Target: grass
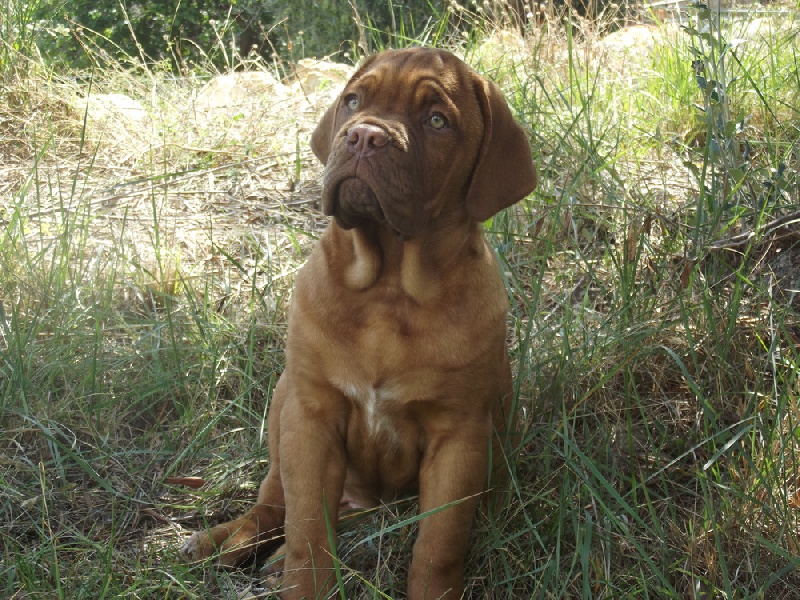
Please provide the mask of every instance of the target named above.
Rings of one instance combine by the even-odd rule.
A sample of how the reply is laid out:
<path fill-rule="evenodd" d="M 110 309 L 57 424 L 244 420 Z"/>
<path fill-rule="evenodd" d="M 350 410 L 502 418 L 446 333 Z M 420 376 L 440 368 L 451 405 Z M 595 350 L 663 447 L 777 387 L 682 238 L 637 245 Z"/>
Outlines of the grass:
<path fill-rule="evenodd" d="M 470 63 L 500 82 L 521 121 L 530 129 L 542 183 L 533 195 L 486 226 L 502 262 L 512 303 L 509 336 L 525 438 L 516 459 L 515 497 L 499 519 L 479 518 L 468 563 L 469 598 L 798 597 L 798 409 L 797 228 L 773 224 L 798 210 L 798 25 L 783 17 L 768 33 L 731 46 L 753 19 L 716 29 L 714 15 L 698 11 L 689 31 L 672 26 L 649 29 L 650 41 L 626 50 L 585 22 L 567 33 L 556 25 L 531 31 L 526 39 L 498 30 L 461 49 Z M 193 109 L 199 84 L 95 56 L 97 67 L 89 79 L 51 71 L 37 59 L 26 36 L 20 52 L 5 43 L 0 128 L 3 132 L 0 206 L 0 596 L 17 598 L 232 597 L 263 594 L 269 579 L 254 567 L 234 572 L 183 564 L 176 553 L 187 532 L 239 513 L 251 503 L 267 465 L 265 414 L 280 369 L 292 278 L 325 223 L 315 208 L 320 174 L 305 141 L 326 100 L 301 105 L 267 99 L 231 110 L 221 122 Z M 340 597 L 380 598 L 401 596 L 416 524 L 414 501 L 401 501 L 364 515 L 340 533 Z M 91 93 L 123 92 L 141 101 L 143 117 L 103 116 L 84 99 Z M 203 478 L 198 490 L 173 481 L 186 475 Z"/>

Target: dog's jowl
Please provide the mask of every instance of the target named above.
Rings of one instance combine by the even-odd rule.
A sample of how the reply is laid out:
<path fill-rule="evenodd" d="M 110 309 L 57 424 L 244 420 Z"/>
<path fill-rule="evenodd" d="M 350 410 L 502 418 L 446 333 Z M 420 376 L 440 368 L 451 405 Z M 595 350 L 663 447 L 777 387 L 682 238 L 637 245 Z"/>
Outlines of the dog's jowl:
<path fill-rule="evenodd" d="M 313 151 L 325 166 L 321 207 L 333 218 L 296 280 L 289 320 L 285 370 L 275 388 L 268 419 L 270 469 L 261 485 L 256 503 L 243 517 L 191 536 L 182 552 L 198 560 L 218 553 L 221 564 L 236 565 L 257 551 L 261 544 L 285 535 L 283 599 L 320 598 L 335 585 L 327 519 L 334 523 L 341 507 L 368 507 L 403 494 L 419 493 L 420 512 L 434 511 L 421 521 L 409 571 L 407 598 L 459 598 L 463 591 L 463 564 L 477 503 L 485 493 L 502 495 L 508 440 L 513 437 L 512 382 L 505 341 L 508 300 L 497 261 L 482 235 L 482 222 L 531 193 L 537 182 L 529 143 L 498 88 L 449 53 L 431 48 L 383 52 L 366 60 L 322 118 L 310 141 Z"/>

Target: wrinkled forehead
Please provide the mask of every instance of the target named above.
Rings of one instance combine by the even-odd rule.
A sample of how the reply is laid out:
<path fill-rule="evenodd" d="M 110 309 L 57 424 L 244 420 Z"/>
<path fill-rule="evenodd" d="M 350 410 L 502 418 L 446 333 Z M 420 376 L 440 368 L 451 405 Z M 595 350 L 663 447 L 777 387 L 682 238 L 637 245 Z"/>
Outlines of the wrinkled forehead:
<path fill-rule="evenodd" d="M 408 102 L 418 105 L 436 101 L 448 103 L 456 96 L 462 95 L 471 88 L 470 70 L 464 63 L 451 54 L 436 49 L 411 49 L 384 52 L 367 61 L 354 76 L 347 87 L 367 90 L 389 102 Z"/>

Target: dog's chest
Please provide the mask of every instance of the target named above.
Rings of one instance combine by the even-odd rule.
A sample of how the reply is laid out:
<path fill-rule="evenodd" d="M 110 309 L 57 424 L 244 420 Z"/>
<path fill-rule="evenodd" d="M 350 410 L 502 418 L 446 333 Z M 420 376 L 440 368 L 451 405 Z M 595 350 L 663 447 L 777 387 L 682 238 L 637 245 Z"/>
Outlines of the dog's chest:
<path fill-rule="evenodd" d="M 372 506 L 374 502 L 365 502 L 366 498 L 392 498 L 396 493 L 415 488 L 421 449 L 421 432 L 419 423 L 412 417 L 412 411 L 402 397 L 403 391 L 396 382 L 388 381 L 381 385 L 371 385 L 356 381 L 342 382 L 338 386 L 351 405 L 345 439 L 348 457 L 348 476 L 344 494 L 358 500 L 365 506 Z"/>
<path fill-rule="evenodd" d="M 376 389 L 378 398 L 396 390 L 400 383 L 395 381 L 388 385 L 380 385 L 375 382 L 400 375 L 403 380 L 409 369 L 430 366 L 432 362 L 444 363 L 446 358 L 454 355 L 455 346 L 463 339 L 470 326 L 449 307 L 436 306 L 432 308 L 415 302 L 401 291 L 387 290 L 364 302 L 357 313 L 346 315 L 341 322 L 345 324 L 338 339 L 343 340 L 351 353 L 351 357 L 362 365 L 368 379 L 369 387 Z"/>
<path fill-rule="evenodd" d="M 370 434 L 374 436 L 382 433 L 391 436 L 394 430 L 392 426 L 392 414 L 397 412 L 396 399 L 389 389 L 351 381 L 352 382 L 341 382 L 340 389 L 347 398 L 353 403 L 362 424 Z"/>
<path fill-rule="evenodd" d="M 401 294 L 392 297 L 388 295 L 368 302 L 359 316 L 349 321 L 342 319 L 349 324 L 328 337 L 334 341 L 332 352 L 335 356 L 329 374 L 336 387 L 349 399 L 362 415 L 368 430 L 373 433 L 396 428 L 394 420 L 408 417 L 411 403 L 432 400 L 440 396 L 448 378 L 471 360 L 474 351 L 469 342 L 469 326 L 445 310 L 431 310 L 414 304 Z"/>

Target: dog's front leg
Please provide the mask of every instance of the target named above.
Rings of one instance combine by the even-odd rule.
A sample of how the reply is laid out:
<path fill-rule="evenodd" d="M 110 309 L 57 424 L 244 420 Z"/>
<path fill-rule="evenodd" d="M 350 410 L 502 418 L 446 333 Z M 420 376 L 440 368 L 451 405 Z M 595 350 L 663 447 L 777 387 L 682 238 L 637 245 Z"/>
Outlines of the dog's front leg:
<path fill-rule="evenodd" d="M 420 473 L 420 514 L 449 506 L 424 518 L 420 523 L 419 535 L 414 546 L 409 576 L 408 600 L 459 599 L 463 592 L 463 568 L 470 532 L 480 495 L 486 484 L 488 464 L 487 454 L 491 427 L 487 419 L 472 424 L 458 423 L 457 430 L 440 431 L 431 436 L 426 446 Z"/>
<path fill-rule="evenodd" d="M 334 390 L 314 389 L 304 389 L 287 403 L 281 416 L 281 438 L 280 443 L 281 471 L 286 503 L 285 537 L 286 551 L 282 598 L 288 600 L 325 598 L 335 581 L 332 556 L 336 540 L 335 530 L 346 471 L 344 428 L 347 406 L 342 395 Z"/>

